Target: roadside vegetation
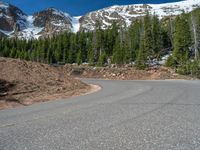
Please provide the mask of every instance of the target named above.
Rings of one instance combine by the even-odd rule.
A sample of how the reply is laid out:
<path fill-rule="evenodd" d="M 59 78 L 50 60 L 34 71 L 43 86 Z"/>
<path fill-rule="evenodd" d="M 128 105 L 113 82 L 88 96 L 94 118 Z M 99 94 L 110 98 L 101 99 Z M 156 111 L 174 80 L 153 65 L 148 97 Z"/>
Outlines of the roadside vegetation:
<path fill-rule="evenodd" d="M 76 63 L 79 65 L 83 63 L 88 63 L 89 65 L 102 66 L 114 64 L 119 65 L 130 64 L 134 64 L 137 68 L 142 70 L 147 68 L 159 61 L 163 56 L 168 55 L 169 57 L 167 60 L 165 65 L 175 69 L 178 73 L 186 75 L 191 75 L 196 77 L 200 77 L 200 65 L 199 61 L 200 43 L 200 8 L 188 14 L 184 13 L 176 17 L 172 16 L 160 20 L 156 15 L 152 16 L 148 14 L 143 19 L 137 20 L 128 28 L 120 26 L 120 23 L 114 22 L 110 28 L 105 30 L 101 29 L 101 25 L 97 20 L 96 25 L 96 29 L 92 32 L 83 31 L 76 33 L 64 33 L 48 39 L 30 40 L 28 41 L 24 40 L 0 38 L 0 56 L 5 57 L 16 58 L 50 64 L 61 63 L 67 63 L 71 64 Z"/>

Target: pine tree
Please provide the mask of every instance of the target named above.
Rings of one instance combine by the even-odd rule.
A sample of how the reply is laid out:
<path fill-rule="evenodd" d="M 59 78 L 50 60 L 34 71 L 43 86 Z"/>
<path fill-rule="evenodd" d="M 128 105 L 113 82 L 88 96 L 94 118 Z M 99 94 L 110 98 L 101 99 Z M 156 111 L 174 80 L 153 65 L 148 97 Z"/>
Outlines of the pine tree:
<path fill-rule="evenodd" d="M 191 34 L 190 27 L 187 15 L 183 14 L 184 15 L 179 16 L 176 18 L 175 27 L 174 42 L 173 47 L 174 45 L 173 56 L 174 60 L 180 65 L 183 66 L 189 58 L 189 53 L 190 49 L 189 48 L 191 45 Z"/>
<path fill-rule="evenodd" d="M 149 57 L 153 55 L 153 45 L 152 47 L 153 40 L 152 29 L 151 18 L 149 14 L 148 12 L 147 14 L 144 18 L 144 21 L 142 27 L 141 25 L 140 36 L 140 45 L 139 50 L 137 56 L 136 63 L 136 67 L 139 69 L 145 69 L 147 66 L 147 59 L 149 58 L 151 58 Z"/>
<path fill-rule="evenodd" d="M 107 56 L 105 51 L 104 50 L 100 55 L 98 61 L 98 66 L 104 66 L 105 62 L 106 64 Z"/>
<path fill-rule="evenodd" d="M 100 21 L 97 20 L 95 26 L 95 30 L 93 34 L 93 41 L 94 47 L 93 45 L 94 50 L 95 60 L 97 61 L 99 57 L 100 53 L 101 55 L 102 48 L 103 34 L 103 30 L 101 29 L 101 25 Z"/>
<path fill-rule="evenodd" d="M 147 54 L 145 53 L 147 53 L 144 46 L 144 35 L 142 35 L 140 41 L 140 46 L 139 51 L 137 56 L 136 65 L 137 69 L 145 69 L 147 66 L 147 62 L 146 64 L 147 60 Z"/>
<path fill-rule="evenodd" d="M 87 43 L 86 42 L 87 38 L 85 32 L 83 31 L 84 32 L 80 32 L 78 43 L 79 47 L 78 45 L 79 48 L 77 49 L 81 50 L 81 56 L 83 61 L 85 62 L 87 58 L 87 49 L 86 51 L 87 45 L 86 46 Z"/>
<path fill-rule="evenodd" d="M 123 58 L 122 49 L 120 43 L 120 39 L 119 35 L 116 39 L 116 40 L 113 52 L 113 58 L 112 62 L 116 64 L 123 64 Z"/>
<path fill-rule="evenodd" d="M 70 46 L 68 54 L 68 61 L 66 62 L 70 63 L 74 63 L 76 60 L 75 59 L 76 55 L 75 57 L 76 47 L 76 40 L 74 35 L 73 33 L 70 37 Z"/>
<path fill-rule="evenodd" d="M 13 47 L 11 50 L 9 57 L 14 58 L 16 57 L 16 49 Z"/>
<path fill-rule="evenodd" d="M 108 56 L 112 56 L 114 52 L 114 48 L 116 43 L 116 40 L 119 34 L 118 29 L 119 31 L 119 28 L 116 22 L 114 21 L 112 24 L 111 28 L 107 30 L 109 31 L 107 31 L 108 33 L 108 38 L 107 36 L 108 40 L 105 42 L 109 43 L 107 44 L 108 46 L 108 53 L 107 51 Z"/>
<path fill-rule="evenodd" d="M 4 57 L 8 57 L 10 55 L 10 51 L 8 47 L 9 46 L 5 46 L 3 51 L 3 55 Z"/>
<path fill-rule="evenodd" d="M 87 55 L 88 53 L 87 59 L 89 64 L 92 65 L 94 64 L 94 51 L 92 45 L 92 43 L 90 43 L 88 47 L 88 51 Z"/>
<path fill-rule="evenodd" d="M 47 62 L 48 64 L 52 64 L 53 62 L 53 54 L 52 49 L 53 48 L 49 47 L 47 53 Z"/>
<path fill-rule="evenodd" d="M 122 43 L 122 47 L 123 61 L 124 64 L 130 63 L 132 58 L 131 57 L 131 50 L 128 44 L 128 40 L 126 37 L 126 40 Z"/>
<path fill-rule="evenodd" d="M 78 54 L 77 52 L 76 62 L 78 65 L 82 64 L 82 59 L 81 55 L 82 57 L 81 50 L 79 50 Z"/>
<path fill-rule="evenodd" d="M 68 32 L 64 33 L 63 42 L 62 40 L 63 48 L 63 60 L 62 61 L 66 63 L 68 59 L 69 52 L 70 46 L 70 33 L 66 33 Z"/>
<path fill-rule="evenodd" d="M 136 59 L 137 55 L 140 45 L 140 35 L 142 23 L 140 20 L 136 20 L 131 26 L 128 31 L 128 38 L 127 36 L 128 40 L 127 38 L 129 44 L 130 50 L 130 55 L 131 61 L 134 61 Z"/>
<path fill-rule="evenodd" d="M 29 56 L 28 51 L 23 51 L 24 55 L 23 59 L 29 61 L 30 60 Z"/>
<path fill-rule="evenodd" d="M 162 34 L 161 27 L 159 19 L 156 15 L 154 15 L 152 21 L 152 35 L 153 39 L 152 42 L 153 40 L 152 46 L 154 54 L 155 54 L 156 56 L 162 47 Z"/>
<path fill-rule="evenodd" d="M 144 18 L 144 49 L 146 56 L 144 57 L 148 57 L 150 58 L 154 53 L 153 44 L 152 46 L 153 41 L 152 28 L 152 23 L 151 18 L 148 12 L 147 13 L 147 14 Z"/>

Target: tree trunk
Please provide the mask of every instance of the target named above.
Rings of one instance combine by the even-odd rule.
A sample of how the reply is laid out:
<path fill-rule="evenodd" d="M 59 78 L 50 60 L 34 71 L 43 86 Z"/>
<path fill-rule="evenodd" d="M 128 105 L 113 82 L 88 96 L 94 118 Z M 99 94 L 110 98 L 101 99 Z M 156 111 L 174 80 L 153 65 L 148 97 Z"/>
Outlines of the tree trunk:
<path fill-rule="evenodd" d="M 194 39 L 194 43 L 195 55 L 195 59 L 198 59 L 199 57 L 199 53 L 198 46 L 199 44 L 197 32 L 197 25 L 196 20 L 193 12 L 191 15 L 191 17 L 192 27 Z"/>

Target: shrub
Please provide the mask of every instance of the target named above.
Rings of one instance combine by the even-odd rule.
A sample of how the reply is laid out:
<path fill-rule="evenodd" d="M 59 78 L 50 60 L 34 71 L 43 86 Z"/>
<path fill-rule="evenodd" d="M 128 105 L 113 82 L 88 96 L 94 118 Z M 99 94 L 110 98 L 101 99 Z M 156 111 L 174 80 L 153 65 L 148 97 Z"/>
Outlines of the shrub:
<path fill-rule="evenodd" d="M 168 67 L 170 67 L 175 68 L 176 66 L 176 62 L 171 55 L 167 60 L 165 65 Z"/>
<path fill-rule="evenodd" d="M 200 68 L 199 61 L 195 60 L 197 61 L 189 61 L 183 66 L 178 67 L 177 71 L 179 74 L 186 75 L 190 75 L 195 77 L 200 78 Z"/>

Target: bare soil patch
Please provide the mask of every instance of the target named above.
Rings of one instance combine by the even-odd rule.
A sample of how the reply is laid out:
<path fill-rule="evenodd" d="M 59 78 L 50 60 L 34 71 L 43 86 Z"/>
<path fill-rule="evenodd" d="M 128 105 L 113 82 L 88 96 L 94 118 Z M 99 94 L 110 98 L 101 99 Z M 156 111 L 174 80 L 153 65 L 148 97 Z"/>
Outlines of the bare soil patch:
<path fill-rule="evenodd" d="M 24 61 L 16 59 L 4 58 L 0 57 L 0 109 L 9 108 L 18 106 L 29 105 L 38 102 L 42 102 L 55 99 L 65 98 L 86 93 L 92 89 L 92 87 L 70 76 L 68 71 L 62 67 L 54 67 L 49 65 L 33 62 Z"/>

